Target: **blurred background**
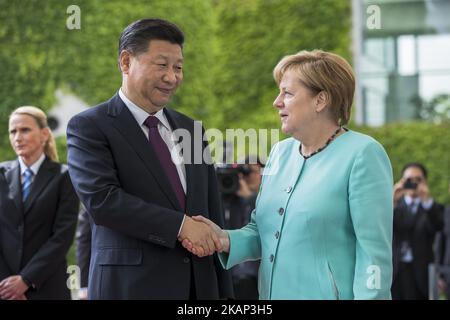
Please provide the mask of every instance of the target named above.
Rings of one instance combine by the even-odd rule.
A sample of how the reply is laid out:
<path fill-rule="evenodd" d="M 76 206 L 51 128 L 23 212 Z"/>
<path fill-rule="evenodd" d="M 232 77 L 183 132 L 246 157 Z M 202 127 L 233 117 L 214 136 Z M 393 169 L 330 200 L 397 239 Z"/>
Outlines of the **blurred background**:
<path fill-rule="evenodd" d="M 318 48 L 340 54 L 350 61 L 356 72 L 357 88 L 350 127 L 373 136 L 384 145 L 392 162 L 396 182 L 400 178 L 402 165 L 411 161 L 422 162 L 429 170 L 429 183 L 434 198 L 441 203 L 450 204 L 449 188 L 450 174 L 450 18 L 450 0 L 188 0 L 39 0 L 0 0 L 0 133 L 0 161 L 16 158 L 8 142 L 8 114 L 20 105 L 36 105 L 49 113 L 51 126 L 58 138 L 60 159 L 66 162 L 65 129 L 70 116 L 108 99 L 120 88 L 121 76 L 117 66 L 118 39 L 123 28 L 134 20 L 146 17 L 162 17 L 178 24 L 186 34 L 184 76 L 184 82 L 170 106 L 202 122 L 206 128 L 279 129 L 279 116 L 272 105 L 278 91 L 272 77 L 272 70 L 282 56 L 300 51 Z"/>

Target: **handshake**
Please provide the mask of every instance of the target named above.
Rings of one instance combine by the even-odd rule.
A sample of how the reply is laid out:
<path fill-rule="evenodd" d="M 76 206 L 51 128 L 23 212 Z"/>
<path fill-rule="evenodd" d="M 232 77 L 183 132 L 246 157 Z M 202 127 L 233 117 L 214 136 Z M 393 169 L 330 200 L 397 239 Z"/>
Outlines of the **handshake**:
<path fill-rule="evenodd" d="M 210 220 L 202 216 L 194 216 L 192 217 L 186 216 L 183 226 L 179 235 L 178 239 L 187 250 L 200 257 L 211 255 L 215 252 L 229 252 L 229 240 L 228 233 L 222 229 Z"/>

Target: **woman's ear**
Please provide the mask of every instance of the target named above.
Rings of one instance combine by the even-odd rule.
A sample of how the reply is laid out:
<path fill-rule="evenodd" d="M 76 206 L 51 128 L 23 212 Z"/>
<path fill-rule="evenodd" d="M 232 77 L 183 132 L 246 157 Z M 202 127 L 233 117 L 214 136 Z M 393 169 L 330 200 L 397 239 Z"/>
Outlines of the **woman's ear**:
<path fill-rule="evenodd" d="M 321 112 L 328 106 L 329 102 L 329 96 L 327 92 L 325 91 L 321 91 L 316 95 L 315 100 L 315 109 L 317 113 L 319 113 Z"/>

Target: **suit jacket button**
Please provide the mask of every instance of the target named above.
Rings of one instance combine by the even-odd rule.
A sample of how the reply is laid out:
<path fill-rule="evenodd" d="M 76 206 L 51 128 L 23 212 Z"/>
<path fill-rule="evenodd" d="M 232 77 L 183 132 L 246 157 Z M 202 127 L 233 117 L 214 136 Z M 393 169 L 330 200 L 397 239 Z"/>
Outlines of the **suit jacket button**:
<path fill-rule="evenodd" d="M 292 191 L 292 187 L 290 186 L 286 188 L 286 192 L 289 193 Z"/>
<path fill-rule="evenodd" d="M 280 214 L 278 215 L 283 215 L 284 213 L 284 208 L 279 208 L 278 213 Z"/>
<path fill-rule="evenodd" d="M 190 261 L 191 260 L 187 257 L 186 256 L 183 260 L 184 263 L 188 264 Z"/>
<path fill-rule="evenodd" d="M 278 230 L 275 234 L 275 238 L 278 239 L 279 239 L 280 233 Z"/>
<path fill-rule="evenodd" d="M 272 253 L 269 258 L 270 262 L 273 262 L 274 260 L 274 256 Z"/>

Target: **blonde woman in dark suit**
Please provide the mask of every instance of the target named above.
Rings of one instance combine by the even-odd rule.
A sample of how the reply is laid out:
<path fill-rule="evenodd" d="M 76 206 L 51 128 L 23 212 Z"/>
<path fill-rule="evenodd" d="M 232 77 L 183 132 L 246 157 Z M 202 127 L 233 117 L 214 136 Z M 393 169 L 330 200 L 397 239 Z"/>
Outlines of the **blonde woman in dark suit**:
<path fill-rule="evenodd" d="M 70 292 L 67 287 L 66 255 L 73 240 L 76 225 L 79 202 L 72 186 L 66 166 L 58 163 L 55 142 L 47 123 L 47 117 L 43 111 L 35 107 L 25 106 L 13 111 L 9 119 L 9 136 L 11 144 L 18 157 L 16 160 L 0 163 L 0 244 L 0 299 L 18 300 L 33 299 L 70 299 Z"/>

